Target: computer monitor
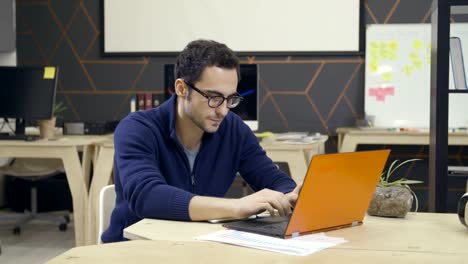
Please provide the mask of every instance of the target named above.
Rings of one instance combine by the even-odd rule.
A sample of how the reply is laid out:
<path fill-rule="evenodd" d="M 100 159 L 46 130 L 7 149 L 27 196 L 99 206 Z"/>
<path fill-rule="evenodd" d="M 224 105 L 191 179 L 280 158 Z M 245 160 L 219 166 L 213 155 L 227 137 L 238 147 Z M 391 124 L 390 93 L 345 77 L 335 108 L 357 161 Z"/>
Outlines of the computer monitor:
<path fill-rule="evenodd" d="M 240 64 L 240 81 L 237 87 L 237 92 L 243 96 L 244 98 L 240 105 L 231 110 L 241 117 L 248 126 L 254 131 L 258 130 L 258 116 L 259 93 L 258 70 L 258 66 L 255 64 Z M 174 72 L 174 64 L 165 64 L 165 99 L 167 100 L 174 92 L 175 75 Z"/>
<path fill-rule="evenodd" d="M 0 118 L 16 118 L 15 134 L 11 137 L 25 135 L 25 120 L 31 120 L 48 119 L 52 117 L 53 113 L 53 107 L 55 100 L 57 83 L 58 69 L 54 67 L 0 67 Z"/>

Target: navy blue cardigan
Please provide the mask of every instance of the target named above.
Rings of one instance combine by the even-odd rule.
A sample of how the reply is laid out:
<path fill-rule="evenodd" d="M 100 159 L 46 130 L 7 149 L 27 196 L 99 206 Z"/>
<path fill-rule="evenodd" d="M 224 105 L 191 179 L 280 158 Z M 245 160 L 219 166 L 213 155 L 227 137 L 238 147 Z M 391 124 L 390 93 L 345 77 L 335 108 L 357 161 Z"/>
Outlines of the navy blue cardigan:
<path fill-rule="evenodd" d="M 254 190 L 267 188 L 285 193 L 292 191 L 296 185 L 290 177 L 275 166 L 259 145 L 258 140 L 250 129 L 236 114 L 229 112 L 216 133 L 205 133 L 191 174 L 188 161 L 181 144 L 177 138 L 175 130 L 175 119 L 176 95 L 157 108 L 131 113 L 119 123 L 114 136 L 115 149 L 114 166 L 116 197 L 116 206 L 112 214 L 109 228 L 104 232 L 101 238 L 104 243 L 124 240 L 123 235 L 124 228 L 144 218 L 153 218 L 191 221 L 188 210 L 190 199 L 196 195 L 216 197 L 223 197 L 231 185 L 238 171 Z"/>

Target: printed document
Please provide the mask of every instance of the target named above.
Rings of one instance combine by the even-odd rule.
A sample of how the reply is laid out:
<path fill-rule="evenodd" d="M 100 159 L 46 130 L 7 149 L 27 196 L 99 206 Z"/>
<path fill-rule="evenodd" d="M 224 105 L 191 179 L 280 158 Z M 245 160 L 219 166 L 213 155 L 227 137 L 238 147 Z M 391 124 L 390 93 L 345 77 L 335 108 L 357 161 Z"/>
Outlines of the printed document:
<path fill-rule="evenodd" d="M 197 240 L 212 241 L 236 245 L 253 248 L 271 251 L 291 255 L 303 256 L 311 254 L 327 248 L 332 247 L 347 242 L 344 238 L 330 237 L 323 233 L 307 235 L 289 239 L 284 239 L 245 232 L 233 230 L 221 230 L 216 232 L 200 236 L 194 238 Z"/>

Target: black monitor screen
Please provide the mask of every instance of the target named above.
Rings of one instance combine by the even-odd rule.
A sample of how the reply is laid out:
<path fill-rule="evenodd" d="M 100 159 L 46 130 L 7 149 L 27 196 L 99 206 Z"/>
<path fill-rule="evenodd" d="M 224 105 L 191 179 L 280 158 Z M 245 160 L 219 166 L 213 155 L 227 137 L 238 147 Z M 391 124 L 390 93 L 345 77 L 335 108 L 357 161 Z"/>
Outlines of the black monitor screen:
<path fill-rule="evenodd" d="M 43 119 L 47 119 L 51 118 L 55 99 L 57 79 L 57 69 L 53 67 L 0 67 L 0 117 L 16 118 L 32 120 Z"/>
<path fill-rule="evenodd" d="M 258 68 L 256 64 L 240 64 L 240 81 L 237 87 L 237 91 L 245 99 L 235 108 L 231 110 L 241 117 L 254 131 L 258 129 Z M 174 85 L 175 81 L 174 70 L 174 64 L 167 64 L 165 67 L 165 95 L 166 101 L 174 92 Z"/>

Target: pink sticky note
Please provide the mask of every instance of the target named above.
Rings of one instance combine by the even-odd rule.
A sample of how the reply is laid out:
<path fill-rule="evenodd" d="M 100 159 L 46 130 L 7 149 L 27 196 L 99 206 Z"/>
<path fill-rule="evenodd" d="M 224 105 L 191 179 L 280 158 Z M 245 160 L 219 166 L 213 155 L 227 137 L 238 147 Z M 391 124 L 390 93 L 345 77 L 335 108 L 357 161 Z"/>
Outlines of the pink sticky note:
<path fill-rule="evenodd" d="M 380 102 L 384 102 L 387 95 L 388 96 L 394 96 L 395 89 L 393 88 L 395 87 L 384 87 L 386 88 L 380 87 L 376 87 L 374 88 L 369 88 L 369 96 L 374 96 L 376 97 L 376 101 Z"/>

